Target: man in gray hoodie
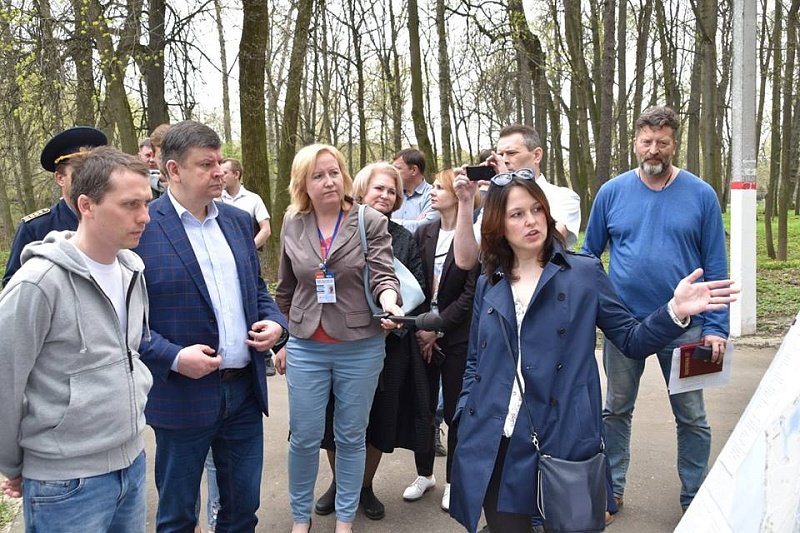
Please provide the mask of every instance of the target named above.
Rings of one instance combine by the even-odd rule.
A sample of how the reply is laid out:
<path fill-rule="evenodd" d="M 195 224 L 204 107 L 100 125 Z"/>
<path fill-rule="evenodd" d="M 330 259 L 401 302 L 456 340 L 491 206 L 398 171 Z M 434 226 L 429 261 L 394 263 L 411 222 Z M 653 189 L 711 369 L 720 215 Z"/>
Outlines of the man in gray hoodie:
<path fill-rule="evenodd" d="M 22 250 L 22 266 L 0 295 L 0 366 L 0 471 L 8 478 L 0 487 L 7 495 L 22 497 L 26 531 L 145 532 L 146 494 L 143 430 L 145 426 L 144 409 L 152 382 L 151 372 L 139 359 L 138 348 L 147 318 L 147 296 L 141 259 L 128 249 L 136 246 L 149 218 L 147 206 L 151 198 L 147 168 L 136 158 L 109 147 L 100 147 L 74 160 L 71 199 L 80 221 L 76 232 L 52 232 Z"/>

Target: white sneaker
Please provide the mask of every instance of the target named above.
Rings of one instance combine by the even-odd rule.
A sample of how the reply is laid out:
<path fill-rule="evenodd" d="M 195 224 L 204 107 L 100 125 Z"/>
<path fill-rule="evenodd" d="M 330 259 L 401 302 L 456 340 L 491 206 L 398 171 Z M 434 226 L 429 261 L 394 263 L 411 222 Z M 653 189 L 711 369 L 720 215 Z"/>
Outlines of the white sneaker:
<path fill-rule="evenodd" d="M 450 502 L 450 492 L 451 484 L 447 482 L 444 487 L 444 493 L 441 502 L 441 507 L 444 512 L 449 512 Z"/>
<path fill-rule="evenodd" d="M 435 476 L 431 475 L 430 477 L 418 476 L 405 490 L 403 494 L 403 499 L 407 501 L 415 501 L 421 498 L 425 492 L 436 486 Z"/>

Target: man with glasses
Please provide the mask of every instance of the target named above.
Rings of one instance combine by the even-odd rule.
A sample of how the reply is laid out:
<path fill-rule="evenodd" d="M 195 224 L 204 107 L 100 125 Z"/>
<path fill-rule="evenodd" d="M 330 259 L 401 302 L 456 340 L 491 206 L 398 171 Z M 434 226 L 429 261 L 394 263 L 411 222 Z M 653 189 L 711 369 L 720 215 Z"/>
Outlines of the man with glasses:
<path fill-rule="evenodd" d="M 568 188 L 550 184 L 540 171 L 539 166 L 544 154 L 539 136 L 536 130 L 530 126 L 515 124 L 501 130 L 496 149 L 486 160 L 486 164 L 493 167 L 499 175 L 495 180 L 502 182 L 505 178 L 501 174 L 514 173 L 524 178 L 535 180 L 547 197 L 552 215 L 557 223 L 556 228 L 565 238 L 568 248 L 576 244 L 581 222 L 580 199 L 575 192 Z M 478 216 L 473 226 L 472 213 L 467 204 L 471 205 L 478 188 L 476 183 L 468 181 L 461 171 L 455 182 L 455 189 L 460 203 L 465 205 L 465 209 L 460 209 L 456 227 L 454 250 L 455 261 L 459 268 L 464 269 L 472 268 L 478 260 L 482 211 Z"/>

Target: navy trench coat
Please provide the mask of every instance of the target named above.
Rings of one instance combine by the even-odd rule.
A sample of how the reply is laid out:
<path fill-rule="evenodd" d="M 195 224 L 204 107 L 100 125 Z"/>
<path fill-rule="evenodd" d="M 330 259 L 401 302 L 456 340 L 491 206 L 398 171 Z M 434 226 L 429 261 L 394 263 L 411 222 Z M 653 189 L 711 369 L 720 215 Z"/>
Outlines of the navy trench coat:
<path fill-rule="evenodd" d="M 545 267 L 522 322 L 522 372 L 525 385 L 524 399 L 530 409 L 542 452 L 559 458 L 583 460 L 600 451 L 603 434 L 601 415 L 601 389 L 595 356 L 596 326 L 629 357 L 644 359 L 684 332 L 669 316 L 666 303 L 640 323 L 630 313 L 616 295 L 598 258 L 566 252 L 557 244 L 553 254 Z M 513 384 L 518 342 L 516 315 L 509 280 L 497 272 L 490 280 L 481 275 L 475 294 L 466 373 L 455 416 L 458 426 L 458 445 L 455 451 L 452 475 L 450 514 L 470 531 L 476 530 L 485 494 L 496 459 Z M 535 480 L 537 458 L 530 439 L 531 431 L 526 410 L 522 405 L 509 445 L 502 474 L 498 502 L 498 511 L 537 515 Z M 510 356 L 499 327 L 506 330 L 512 351 Z"/>

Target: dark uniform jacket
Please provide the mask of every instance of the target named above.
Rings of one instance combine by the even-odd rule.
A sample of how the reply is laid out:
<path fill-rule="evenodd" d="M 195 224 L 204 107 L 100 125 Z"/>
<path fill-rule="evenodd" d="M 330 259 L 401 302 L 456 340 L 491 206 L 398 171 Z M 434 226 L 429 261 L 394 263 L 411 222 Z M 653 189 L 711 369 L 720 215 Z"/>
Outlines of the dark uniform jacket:
<path fill-rule="evenodd" d="M 5 272 L 2 279 L 4 288 L 12 276 L 20 267 L 20 258 L 22 250 L 29 243 L 42 240 L 51 231 L 76 230 L 78 225 L 77 215 L 67 204 L 63 198 L 50 208 L 42 209 L 26 216 L 21 220 L 17 228 L 8 259 Z"/>

